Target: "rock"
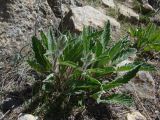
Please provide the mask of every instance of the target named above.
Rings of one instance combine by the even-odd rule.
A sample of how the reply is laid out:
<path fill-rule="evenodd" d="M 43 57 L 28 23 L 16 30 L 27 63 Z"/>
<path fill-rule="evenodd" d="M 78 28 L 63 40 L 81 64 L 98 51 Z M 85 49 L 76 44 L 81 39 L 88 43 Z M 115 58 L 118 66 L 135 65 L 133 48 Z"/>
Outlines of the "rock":
<path fill-rule="evenodd" d="M 125 85 L 120 89 L 123 91 L 128 91 L 134 94 L 136 92 L 137 95 L 142 98 L 151 99 L 155 99 L 155 82 L 153 78 L 149 72 L 143 71 L 139 71 L 136 76 L 136 77 L 129 81 L 129 83 Z M 132 58 L 130 59 L 125 60 L 117 65 L 117 67 L 120 67 L 130 63 L 133 63 L 133 61 L 136 57 L 137 56 L 132 56 Z M 121 72 L 120 72 L 117 74 L 121 76 L 123 75 L 127 72 L 125 71 Z"/>
<path fill-rule="evenodd" d="M 4 62 L 0 62 L 0 69 L 4 68 L 5 67 Z"/>
<path fill-rule="evenodd" d="M 132 21 L 130 22 L 134 22 L 139 20 L 139 15 L 134 11 L 130 8 L 124 5 L 120 4 L 118 4 L 119 15 L 119 19 L 123 19 L 127 18 L 128 19 Z"/>
<path fill-rule="evenodd" d="M 146 3 L 142 5 L 142 10 L 144 14 L 148 13 L 149 12 L 155 12 L 155 10 L 150 4 Z"/>
<path fill-rule="evenodd" d="M 18 118 L 18 120 L 38 120 L 38 117 L 36 117 L 30 114 L 20 114 Z"/>
<path fill-rule="evenodd" d="M 160 8 L 160 1 L 158 0 L 148 0 L 148 3 L 155 9 L 156 9 Z"/>
<path fill-rule="evenodd" d="M 66 16 L 67 15 L 69 11 L 69 7 L 65 4 L 62 4 L 61 7 L 62 11 L 61 15 L 62 13 L 62 17 Z"/>
<path fill-rule="evenodd" d="M 136 111 L 135 112 L 129 113 L 127 115 L 127 120 L 147 120 L 140 112 Z"/>
<path fill-rule="evenodd" d="M 115 4 L 113 0 L 102 0 L 102 3 L 106 6 L 111 8 L 115 8 Z"/>
<path fill-rule="evenodd" d="M 148 3 L 148 0 L 138 0 L 143 4 Z"/>
<path fill-rule="evenodd" d="M 62 12 L 61 8 L 62 0 L 47 0 L 47 1 L 50 6 L 52 10 L 56 16 L 57 17 L 61 18 L 62 16 Z"/>
<path fill-rule="evenodd" d="M 64 21 L 62 21 L 61 26 L 62 28 L 60 29 L 68 29 L 72 31 L 73 32 L 80 32 L 82 31 L 84 26 L 90 26 L 96 28 L 103 28 L 105 22 L 107 22 L 109 20 L 111 24 L 111 27 L 115 30 L 119 30 L 120 28 L 120 23 L 116 20 L 113 18 L 109 16 L 107 16 L 96 9 L 90 6 L 85 6 L 83 7 L 72 7 L 69 13 L 65 16 Z"/>
<path fill-rule="evenodd" d="M 64 6 L 64 5 L 70 8 L 72 6 L 82 6 L 82 1 L 80 0 L 47 0 L 50 6 L 54 13 L 55 13 L 56 17 L 61 18 L 63 18 L 63 13 L 66 11 L 63 11 L 64 9 L 63 10 Z"/>
<path fill-rule="evenodd" d="M 133 3 L 134 0 L 127 0 L 128 3 Z"/>
<path fill-rule="evenodd" d="M 2 110 L 4 113 L 8 111 L 9 110 L 11 110 L 16 107 L 20 105 L 21 103 L 22 105 L 22 101 L 18 99 L 12 98 L 7 98 L 1 102 L 3 103 L 1 104 Z"/>
<path fill-rule="evenodd" d="M 156 25 L 160 26 L 160 14 L 159 14 L 155 15 L 155 16 L 151 18 L 151 21 L 155 23 Z"/>
<path fill-rule="evenodd" d="M 155 112 L 156 116 L 156 120 L 160 120 L 160 111 L 156 110 Z"/>
<path fill-rule="evenodd" d="M 19 48 L 19 49 L 31 39 L 31 36 L 35 34 L 35 29 L 37 33 L 40 29 L 47 30 L 49 26 L 57 27 L 58 25 L 58 21 L 55 16 L 51 9 L 46 0 L 44 0 L 38 5 L 35 0 L 4 0 L 1 2 L 0 11 L 0 37 L 1 41 L 0 43 L 0 47 L 2 46 L 7 48 L 10 49 L 11 52 L 16 51 L 11 49 Z"/>
<path fill-rule="evenodd" d="M 128 84 L 124 85 L 124 88 L 123 88 L 126 92 L 126 90 L 134 93 L 136 92 L 136 93 L 140 98 L 149 99 L 155 99 L 155 82 L 152 77 L 150 73 L 148 72 L 143 71 L 139 71 L 137 74 L 137 76 L 131 80 Z"/>

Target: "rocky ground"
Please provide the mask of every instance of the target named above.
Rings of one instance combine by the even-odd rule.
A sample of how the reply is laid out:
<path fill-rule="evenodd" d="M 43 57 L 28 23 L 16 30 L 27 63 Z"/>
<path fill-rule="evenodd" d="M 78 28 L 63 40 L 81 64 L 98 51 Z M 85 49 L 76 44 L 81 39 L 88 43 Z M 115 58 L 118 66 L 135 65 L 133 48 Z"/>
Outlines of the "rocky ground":
<path fill-rule="evenodd" d="M 109 20 L 112 28 L 112 37 L 115 41 L 118 36 L 126 34 L 129 26 L 136 26 L 141 24 L 145 24 L 148 20 L 160 26 L 160 15 L 159 11 L 160 5 L 157 0 L 141 0 L 138 2 L 135 0 L 58 0 L 60 1 L 52 0 L 0 0 L 0 48 L 0 106 L 0 120 L 20 120 L 25 120 L 25 117 L 30 117 L 26 120 L 35 120 L 36 117 L 29 115 L 29 116 L 21 114 L 25 109 L 27 100 L 31 99 L 32 93 L 32 85 L 37 78 L 31 74 L 30 68 L 28 66 L 25 61 L 28 57 L 30 53 L 29 47 L 30 47 L 31 36 L 38 35 L 39 31 L 42 30 L 47 31 L 50 27 L 57 30 L 62 30 L 66 29 L 72 32 L 78 33 L 82 31 L 84 25 L 98 28 L 102 28 L 105 22 Z M 81 117 L 70 116 L 69 120 L 106 120 L 160 120 L 160 74 L 158 73 L 139 72 L 138 77 L 134 79 L 128 84 L 117 90 L 122 91 L 127 91 L 134 96 L 135 102 L 135 106 L 130 108 L 118 105 L 108 105 L 107 107 L 101 106 L 95 111 L 90 110 L 90 113 L 84 111 Z M 157 58 L 149 61 L 159 69 L 160 69 L 160 56 L 157 54 Z M 147 19 L 143 17 L 147 15 Z M 139 7 L 143 8 L 140 11 Z M 91 112 L 93 115 L 89 115 Z"/>

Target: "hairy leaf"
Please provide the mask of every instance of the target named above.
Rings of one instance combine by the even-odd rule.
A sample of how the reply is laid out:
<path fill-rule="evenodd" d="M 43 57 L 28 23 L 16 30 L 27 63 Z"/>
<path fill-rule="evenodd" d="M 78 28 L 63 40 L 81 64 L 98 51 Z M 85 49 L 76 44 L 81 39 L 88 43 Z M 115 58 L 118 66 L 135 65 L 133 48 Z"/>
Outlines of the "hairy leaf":
<path fill-rule="evenodd" d="M 110 22 L 108 21 L 105 25 L 104 30 L 102 34 L 102 38 L 101 41 L 102 39 L 101 43 L 103 47 L 103 50 L 104 52 L 111 38 L 110 35 L 111 37 L 110 32 Z"/>
<path fill-rule="evenodd" d="M 133 105 L 133 99 L 130 97 L 123 94 L 113 94 L 109 96 L 108 96 L 102 100 L 101 99 L 101 103 L 105 103 L 114 104 L 120 104 L 129 106 Z"/>
<path fill-rule="evenodd" d="M 123 76 L 118 78 L 115 80 L 106 84 L 103 84 L 103 89 L 105 90 L 109 90 L 115 87 L 117 87 L 127 83 L 134 77 L 135 77 L 136 74 L 139 70 L 141 66 L 142 65 L 139 65 L 137 66 Z"/>

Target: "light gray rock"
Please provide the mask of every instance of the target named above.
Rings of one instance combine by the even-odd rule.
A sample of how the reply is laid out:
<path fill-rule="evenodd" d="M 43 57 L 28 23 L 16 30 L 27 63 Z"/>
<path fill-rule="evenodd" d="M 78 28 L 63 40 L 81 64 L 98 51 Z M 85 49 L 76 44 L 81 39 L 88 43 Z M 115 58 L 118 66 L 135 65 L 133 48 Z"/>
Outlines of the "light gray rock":
<path fill-rule="evenodd" d="M 140 2 L 144 4 L 149 2 L 147 1 L 149 0 L 140 0 Z"/>
<path fill-rule="evenodd" d="M 115 4 L 113 0 L 102 0 L 102 3 L 106 6 L 111 8 L 115 8 Z"/>
<path fill-rule="evenodd" d="M 113 29 L 115 30 L 119 30 L 120 28 L 120 23 L 116 20 L 113 18 L 109 16 L 107 16 L 101 12 L 94 8 L 90 6 L 86 6 L 82 7 L 75 7 L 71 8 L 70 12 L 65 16 L 64 20 L 61 24 L 62 27 L 63 25 L 63 29 L 68 29 L 74 32 L 80 32 L 82 31 L 84 26 L 90 26 L 96 28 L 102 28 L 104 27 L 104 23 L 108 21 L 109 20 Z"/>
<path fill-rule="evenodd" d="M 4 63 L 2 62 L 0 62 L 0 69 L 5 67 Z"/>
<path fill-rule="evenodd" d="M 129 80 L 129 83 L 125 85 L 120 89 L 123 91 L 128 91 L 134 94 L 136 93 L 140 98 L 153 99 L 155 99 L 155 82 L 152 76 L 149 72 L 145 71 L 139 71 L 136 76 L 137 77 L 133 78 L 130 82 Z M 133 63 L 133 60 L 130 60 L 128 59 L 118 64 L 117 67 L 123 66 L 130 63 Z M 127 72 L 125 71 L 123 72 L 122 72 L 117 73 L 121 76 L 125 74 Z"/>
<path fill-rule="evenodd" d="M 62 13 L 62 17 L 66 16 L 68 13 L 70 8 L 65 4 L 62 4 L 61 7 L 62 11 L 61 15 Z"/>
<path fill-rule="evenodd" d="M 124 87 L 122 88 L 125 92 L 126 90 L 133 93 L 134 94 L 136 93 L 140 98 L 149 99 L 155 99 L 155 80 L 154 82 L 153 78 L 149 72 L 141 71 L 139 71 L 136 76 L 136 77 L 131 80 L 128 84 L 124 85 Z"/>
<path fill-rule="evenodd" d="M 18 120 L 38 120 L 38 117 L 36 117 L 30 114 L 20 114 L 18 118 Z"/>
<path fill-rule="evenodd" d="M 127 114 L 127 120 L 147 120 L 140 112 L 136 111 L 132 112 Z"/>
<path fill-rule="evenodd" d="M 13 1 L 7 0 L 3 0 L 3 2 L 1 2 L 0 11 L 0 39 L 1 39 L 0 43 L 0 47 L 5 47 L 9 49 L 22 48 L 22 46 L 31 40 L 31 36 L 38 32 L 41 29 L 45 30 L 49 28 L 51 26 L 57 27 L 58 26 L 58 22 L 51 9 L 46 0 L 42 0 L 40 3 L 36 2 L 38 0 L 11 0 Z M 15 50 L 11 50 L 9 51 L 13 51 Z"/>
<path fill-rule="evenodd" d="M 132 87 L 136 87 L 134 89 L 141 98 L 154 99 L 155 99 L 155 82 L 153 78 L 149 72 L 141 71 L 139 72 L 138 72 L 137 76 L 131 81 Z"/>
<path fill-rule="evenodd" d="M 139 20 L 139 14 L 138 14 L 130 8 L 124 5 L 120 4 L 116 5 L 118 6 L 119 15 L 119 19 L 123 19 L 126 18 L 130 20 L 132 21 L 130 22 L 134 22 Z"/>
<path fill-rule="evenodd" d="M 142 5 L 143 13 L 154 12 L 156 11 L 149 3 L 145 3 Z"/>

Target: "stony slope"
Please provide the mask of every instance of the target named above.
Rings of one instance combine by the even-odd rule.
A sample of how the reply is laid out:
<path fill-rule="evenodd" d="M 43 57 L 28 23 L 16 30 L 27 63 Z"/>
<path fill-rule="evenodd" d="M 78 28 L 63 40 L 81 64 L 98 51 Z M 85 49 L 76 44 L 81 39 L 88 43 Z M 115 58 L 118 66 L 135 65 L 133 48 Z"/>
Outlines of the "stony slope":
<path fill-rule="evenodd" d="M 30 43 L 31 37 L 32 35 L 37 34 L 41 30 L 47 31 L 50 26 L 56 29 L 62 30 L 66 28 L 72 32 L 76 32 L 77 33 L 81 32 L 84 25 L 98 28 L 102 28 L 104 24 L 107 20 L 110 20 L 112 27 L 113 33 L 113 37 L 115 40 L 118 32 L 118 36 L 127 32 L 128 26 L 132 25 L 135 26 L 140 24 L 144 24 L 148 19 L 158 24 L 159 26 L 160 20 L 160 15 L 156 13 L 156 16 L 152 15 L 146 19 L 141 18 L 147 13 L 152 13 L 157 12 L 159 6 L 157 1 L 153 0 L 142 0 L 139 5 L 135 0 L 107 0 L 97 1 L 89 0 L 91 1 L 80 0 L 30 0 L 0 0 L 1 5 L 0 8 L 0 62 L 0 80 L 1 90 L 0 95 L 2 96 L 0 99 L 2 106 L 7 102 L 8 108 L 5 105 L 5 111 L 2 109 L 4 115 L 8 110 L 13 112 L 7 114 L 3 117 L 7 119 L 16 119 L 23 108 L 23 104 L 24 100 L 20 100 L 18 104 L 19 97 L 22 97 L 24 93 L 27 94 L 25 90 L 31 89 L 31 83 L 27 81 L 28 79 L 26 71 L 28 69 L 21 58 L 22 57 L 15 57 L 15 55 L 20 55 L 19 51 L 23 50 L 22 48 Z M 141 73 L 137 79 L 138 81 L 132 81 L 129 85 L 125 86 L 127 90 L 133 89 L 130 85 L 135 84 L 136 90 L 134 94 L 135 96 L 136 107 L 127 109 L 121 106 L 110 106 L 116 119 L 122 120 L 127 118 L 126 117 L 128 113 L 128 120 L 131 120 L 134 116 L 139 117 L 139 119 L 145 120 L 160 119 L 160 93 L 159 95 L 160 87 L 160 77 L 157 75 L 151 75 L 148 73 Z M 7 97 L 9 92 L 24 90 L 25 92 L 21 93 L 13 94 L 14 97 L 18 96 L 16 99 L 11 96 Z M 28 52 L 25 47 L 24 56 L 27 56 Z M 153 62 L 159 66 L 159 61 Z M 141 5 L 142 11 L 137 10 Z M 135 109 L 139 111 L 134 113 Z M 12 109 L 13 104 L 16 106 Z M 82 118 L 86 120 L 90 118 Z"/>

